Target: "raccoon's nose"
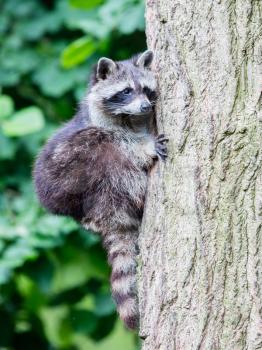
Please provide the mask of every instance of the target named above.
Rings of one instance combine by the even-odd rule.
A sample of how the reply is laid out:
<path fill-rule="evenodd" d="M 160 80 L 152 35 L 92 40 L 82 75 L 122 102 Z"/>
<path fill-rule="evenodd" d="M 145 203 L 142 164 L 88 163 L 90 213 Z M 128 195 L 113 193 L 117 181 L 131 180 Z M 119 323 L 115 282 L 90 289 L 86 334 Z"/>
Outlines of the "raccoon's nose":
<path fill-rule="evenodd" d="M 142 112 L 146 113 L 151 111 L 152 109 L 152 107 L 150 103 L 145 101 L 146 102 L 142 102 L 141 104 L 141 108 L 140 106 L 141 112 Z"/>

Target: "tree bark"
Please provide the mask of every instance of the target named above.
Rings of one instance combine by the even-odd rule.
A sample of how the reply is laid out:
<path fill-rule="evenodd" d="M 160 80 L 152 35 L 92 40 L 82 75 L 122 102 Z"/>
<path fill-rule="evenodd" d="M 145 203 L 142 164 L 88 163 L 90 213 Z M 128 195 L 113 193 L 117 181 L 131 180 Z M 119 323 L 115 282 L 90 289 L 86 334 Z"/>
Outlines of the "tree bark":
<path fill-rule="evenodd" d="M 160 94 L 157 110 L 158 133 L 164 132 L 170 139 L 168 161 L 160 162 L 151 174 L 145 213 L 140 238 L 140 254 L 138 274 L 141 321 L 140 335 L 144 338 L 142 350 L 215 349 L 227 350 L 262 349 L 262 236 L 262 178 L 261 174 L 262 116 L 262 0 L 147 0 L 146 16 L 148 45 L 155 53 L 155 70 L 158 77 Z"/>

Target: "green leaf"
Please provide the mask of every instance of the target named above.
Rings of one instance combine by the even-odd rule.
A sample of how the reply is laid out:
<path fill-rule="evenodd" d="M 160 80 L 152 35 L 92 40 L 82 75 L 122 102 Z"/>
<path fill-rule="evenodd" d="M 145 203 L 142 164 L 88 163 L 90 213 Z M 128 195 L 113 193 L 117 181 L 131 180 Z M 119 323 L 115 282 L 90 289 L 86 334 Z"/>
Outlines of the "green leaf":
<path fill-rule="evenodd" d="M 72 67 L 83 62 L 89 57 L 96 51 L 97 46 L 95 43 L 91 38 L 87 37 L 83 37 L 71 43 L 64 51 L 63 51 L 61 59 L 61 63 L 63 67 L 68 68 Z"/>
<path fill-rule="evenodd" d="M 0 159 L 3 160 L 12 159 L 14 156 L 16 151 L 17 145 L 13 140 L 3 135 L 0 129 Z"/>
<path fill-rule="evenodd" d="M 46 235 L 51 236 L 57 236 L 61 233 L 69 233 L 78 228 L 77 224 L 71 219 L 65 217 L 61 217 L 52 215 L 45 215 L 38 219 L 38 221 L 36 227 L 38 234 Z"/>
<path fill-rule="evenodd" d="M 11 119 L 3 122 L 2 127 L 3 133 L 7 136 L 13 137 L 14 136 L 21 136 L 39 131 L 43 128 L 45 123 L 43 113 L 38 107 L 32 106 L 23 109 L 13 115 Z"/>
<path fill-rule="evenodd" d="M 88 10 L 93 8 L 103 3 L 105 1 L 103 0 L 70 0 L 70 5 L 77 8 L 84 9 Z"/>
<path fill-rule="evenodd" d="M 94 233 L 93 231 L 87 230 L 80 228 L 78 231 L 79 234 L 83 242 L 83 245 L 86 247 L 91 247 L 97 244 L 100 240 L 100 239 L 99 235 Z"/>
<path fill-rule="evenodd" d="M 116 350 L 122 349 L 129 350 L 139 349 L 135 344 L 135 339 L 134 334 L 125 329 L 121 321 L 119 319 L 114 328 L 108 336 L 98 342 L 94 342 L 94 341 L 88 338 L 83 336 L 77 343 L 77 350 Z"/>
<path fill-rule="evenodd" d="M 11 275 L 11 271 L 10 267 L 5 264 L 2 262 L 0 262 L 0 285 L 5 283 L 10 279 Z"/>
<path fill-rule="evenodd" d="M 0 33 L 2 34 L 7 31 L 9 23 L 9 18 L 6 16 L 1 16 L 0 29 Z"/>
<path fill-rule="evenodd" d="M 11 97 L 10 97 L 6 95 L 1 95 L 0 98 L 0 120 L 5 118 L 9 116 L 13 113 L 14 109 L 14 103 Z"/>
<path fill-rule="evenodd" d="M 100 294 L 95 296 L 95 308 L 94 313 L 98 316 L 106 316 L 111 314 L 115 312 L 115 306 L 112 299 L 110 294 Z"/>
<path fill-rule="evenodd" d="M 24 74 L 30 72 L 35 69 L 40 62 L 39 58 L 36 53 L 35 50 L 28 49 L 24 49 L 18 56 L 17 51 L 22 49 L 18 43 L 18 47 L 14 47 L 10 50 L 11 49 L 3 49 L 1 57 L 1 66 L 6 70 L 10 72 L 16 72 L 19 74 Z"/>
<path fill-rule="evenodd" d="M 42 37 L 45 32 L 53 33 L 59 30 L 59 28 L 61 24 L 62 18 L 61 14 L 57 12 L 47 14 L 43 14 L 31 20 L 20 24 L 20 25 L 18 29 L 20 31 L 20 35 L 29 40 L 36 40 Z"/>
<path fill-rule="evenodd" d="M 16 71 L 11 70 L 7 69 L 3 69 L 1 64 L 0 84 L 0 86 L 13 86 L 18 84 L 20 77 L 20 73 L 19 73 Z"/>
<path fill-rule="evenodd" d="M 6 266 L 11 268 L 15 268 L 22 265 L 27 260 L 31 260 L 36 258 L 37 256 L 37 252 L 29 246 L 28 246 L 26 241 L 24 240 L 19 240 L 6 249 L 3 255 L 3 261 L 5 262 Z"/>
<path fill-rule="evenodd" d="M 92 312 L 85 310 L 77 310 L 77 309 L 72 311 L 70 315 L 70 319 L 72 323 L 72 328 L 73 328 L 75 332 L 86 334 L 89 334 L 94 331 L 97 325 L 97 318 Z"/>
<path fill-rule="evenodd" d="M 40 6 L 34 1 L 30 0 L 24 1 L 10 0 L 6 2 L 5 9 L 6 9 L 8 13 L 15 15 L 17 17 L 25 17 L 30 15 L 31 13 L 32 15 L 38 10 L 36 9 Z"/>
<path fill-rule="evenodd" d="M 53 264 L 46 256 L 40 256 L 37 260 L 27 264 L 26 270 L 26 274 L 34 283 L 41 292 L 47 294 L 50 292 L 55 266 Z"/>
<path fill-rule="evenodd" d="M 135 6 L 131 6 L 129 7 L 122 13 L 120 21 L 118 27 L 119 31 L 124 34 L 130 34 L 136 30 L 143 30 L 144 28 L 144 5 L 143 3 Z M 125 19 L 128 18 L 128 20 Z"/>
<path fill-rule="evenodd" d="M 99 18 L 100 19 L 89 17 L 91 18 L 88 17 L 84 19 L 80 18 L 74 19 L 76 18 L 70 18 L 67 20 L 68 24 L 69 27 L 73 29 L 79 29 L 85 33 L 90 34 L 96 38 L 100 39 L 104 39 L 107 38 L 110 32 L 111 29 L 104 21 Z"/>
<path fill-rule="evenodd" d="M 50 348 L 61 349 L 70 348 L 72 333 L 70 327 L 69 322 L 67 322 L 68 312 L 68 307 L 65 305 L 57 307 L 49 307 L 43 307 L 39 312 L 39 317 L 41 320 L 43 325 L 44 331 L 49 341 L 53 346 Z"/>
<path fill-rule="evenodd" d="M 33 80 L 41 89 L 43 93 L 48 96 L 56 97 L 56 98 L 61 96 L 71 89 L 72 89 L 75 83 L 75 75 L 72 70 L 66 71 L 59 67 L 58 62 L 50 61 L 43 65 L 33 76 Z"/>

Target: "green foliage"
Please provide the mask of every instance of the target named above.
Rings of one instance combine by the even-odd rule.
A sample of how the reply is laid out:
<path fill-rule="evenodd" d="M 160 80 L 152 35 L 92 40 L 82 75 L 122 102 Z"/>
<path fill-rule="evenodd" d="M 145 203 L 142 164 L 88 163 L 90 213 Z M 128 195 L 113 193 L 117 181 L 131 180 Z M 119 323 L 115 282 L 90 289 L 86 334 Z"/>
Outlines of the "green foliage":
<path fill-rule="evenodd" d="M 12 98 L 6 95 L 2 95 L 1 97 L 0 95 L 0 120 L 8 117 L 13 113 L 14 109 L 14 104 Z"/>
<path fill-rule="evenodd" d="M 90 1 L 82 0 L 70 0 L 70 5 L 74 7 L 85 9 L 91 9 L 103 3 L 105 1 L 101 0 L 88 0 Z"/>
<path fill-rule="evenodd" d="M 144 7 L 142 0 L 23 0 L 10 0 L 0 2 L 1 19 L 0 24 L 0 227 L 0 349 L 15 350 L 46 349 L 114 350 L 121 349 L 136 350 L 134 336 L 126 331 L 116 316 L 114 304 L 111 299 L 109 281 L 110 271 L 98 235 L 82 230 L 72 219 L 50 215 L 41 208 L 34 192 L 31 174 L 34 160 L 41 147 L 59 125 L 73 115 L 78 101 L 83 95 L 91 67 L 100 56 L 108 56 L 114 59 L 123 59 L 145 48 L 144 25 L 143 15 Z"/>
<path fill-rule="evenodd" d="M 65 68 L 69 68 L 74 66 L 85 61 L 87 57 L 89 57 L 93 54 L 96 49 L 96 45 L 93 39 L 92 39 L 88 37 L 83 37 L 79 39 L 78 39 L 71 44 L 63 51 L 61 60 L 62 64 Z"/>
<path fill-rule="evenodd" d="M 24 108 L 12 115 L 9 120 L 3 122 L 2 127 L 3 133 L 7 136 L 21 136 L 36 132 L 42 129 L 45 123 L 43 114 L 41 109 L 35 106 Z"/>

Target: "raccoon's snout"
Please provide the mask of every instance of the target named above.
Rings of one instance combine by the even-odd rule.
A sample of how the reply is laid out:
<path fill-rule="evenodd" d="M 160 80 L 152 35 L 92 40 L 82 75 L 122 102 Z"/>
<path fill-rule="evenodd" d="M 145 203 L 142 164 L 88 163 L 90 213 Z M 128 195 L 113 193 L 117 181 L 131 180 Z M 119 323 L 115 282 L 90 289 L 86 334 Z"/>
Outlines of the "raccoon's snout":
<path fill-rule="evenodd" d="M 141 105 L 140 109 L 142 113 L 148 113 L 152 111 L 152 106 L 150 102 L 146 101 L 145 101 L 141 103 Z"/>
<path fill-rule="evenodd" d="M 152 111 L 152 107 L 151 103 L 147 99 L 139 97 L 134 98 L 129 104 L 125 105 L 121 108 L 121 113 L 123 113 L 135 116 L 147 115 L 148 114 Z"/>

